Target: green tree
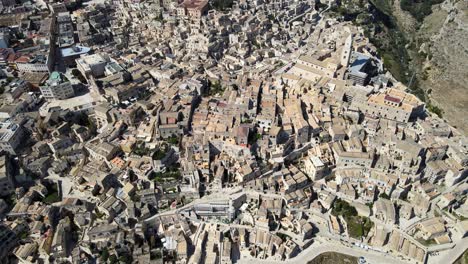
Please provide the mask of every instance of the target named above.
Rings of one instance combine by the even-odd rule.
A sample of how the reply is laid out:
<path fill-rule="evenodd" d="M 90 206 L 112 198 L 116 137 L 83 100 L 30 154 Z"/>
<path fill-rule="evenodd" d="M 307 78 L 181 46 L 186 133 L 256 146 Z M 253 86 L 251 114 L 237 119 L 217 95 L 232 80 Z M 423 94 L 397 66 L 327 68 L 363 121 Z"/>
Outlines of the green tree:
<path fill-rule="evenodd" d="M 429 111 L 435 114 L 439 117 L 442 118 L 443 114 L 443 110 L 437 106 L 434 105 L 430 102 L 429 102 L 426 107 Z"/>
<path fill-rule="evenodd" d="M 118 261 L 117 256 L 113 254 L 113 256 L 112 254 L 109 258 L 109 263 L 114 264 L 118 263 Z"/>
<path fill-rule="evenodd" d="M 103 262 L 106 262 L 107 261 L 109 257 L 109 253 L 107 248 L 105 248 L 101 251 L 100 258 Z"/>
<path fill-rule="evenodd" d="M 172 135 L 174 136 L 169 137 L 167 141 L 169 143 L 173 145 L 178 145 L 179 143 L 179 139 L 176 135 Z"/>
<path fill-rule="evenodd" d="M 378 196 L 381 198 L 390 200 L 389 199 L 391 198 L 384 192 L 383 192 Z"/>
<path fill-rule="evenodd" d="M 410 13 L 418 22 L 422 22 L 426 16 L 430 15 L 432 12 L 432 6 L 436 4 L 439 4 L 443 2 L 443 0 L 401 0 L 400 3 L 400 7 L 404 10 Z"/>

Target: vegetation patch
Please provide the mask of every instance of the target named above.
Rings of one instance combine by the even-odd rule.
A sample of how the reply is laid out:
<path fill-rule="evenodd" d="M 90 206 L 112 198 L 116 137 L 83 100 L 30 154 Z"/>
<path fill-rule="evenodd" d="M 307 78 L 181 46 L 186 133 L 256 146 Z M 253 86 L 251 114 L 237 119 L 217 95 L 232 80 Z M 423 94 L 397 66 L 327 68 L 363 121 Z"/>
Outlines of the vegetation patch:
<path fill-rule="evenodd" d="M 427 247 L 428 246 L 434 245 L 438 243 L 433 239 L 427 240 L 420 238 L 422 239 L 417 239 L 418 242 Z"/>
<path fill-rule="evenodd" d="M 468 250 L 466 250 L 460 258 L 455 261 L 454 264 L 468 264 Z"/>
<path fill-rule="evenodd" d="M 221 94 L 223 93 L 225 89 L 221 84 L 219 81 L 214 82 L 214 83 L 210 81 L 209 83 L 209 87 L 207 92 L 206 92 L 205 96 L 215 96 L 217 94 Z"/>
<path fill-rule="evenodd" d="M 427 110 L 431 112 L 432 113 L 436 114 L 438 117 L 442 118 L 443 112 L 443 110 L 437 106 L 432 104 L 431 102 L 428 102 L 426 106 Z"/>
<path fill-rule="evenodd" d="M 154 181 L 159 183 L 172 180 L 180 180 L 181 178 L 181 173 L 178 166 L 176 165 L 174 165 L 169 167 L 163 172 L 153 172 L 151 177 L 153 180 Z"/>
<path fill-rule="evenodd" d="M 355 238 L 357 238 L 366 237 L 373 226 L 374 225 L 372 221 L 369 218 L 360 216 L 355 216 L 353 217 L 345 218 L 347 222 L 348 232 L 349 236 Z"/>
<path fill-rule="evenodd" d="M 216 10 L 221 11 L 225 11 L 230 8 L 231 8 L 233 4 L 233 0 L 215 0 L 211 3 L 211 7 Z"/>
<path fill-rule="evenodd" d="M 356 257 L 343 254 L 334 252 L 327 252 L 321 254 L 312 260 L 307 263 L 308 264 L 341 264 L 358 263 L 358 258 Z"/>
<path fill-rule="evenodd" d="M 406 11 L 410 13 L 418 22 L 422 22 L 426 16 L 430 15 L 432 12 L 432 6 L 436 4 L 439 4 L 443 2 L 443 0 L 401 0 L 400 3 L 401 8 Z"/>
<path fill-rule="evenodd" d="M 174 145 L 178 145 L 179 143 L 179 138 L 175 135 L 172 136 L 167 139 L 167 141 L 168 143 Z"/>
<path fill-rule="evenodd" d="M 144 143 L 142 142 L 138 143 L 137 143 L 135 148 L 133 152 L 136 155 L 141 156 L 145 156 L 149 154 L 150 153 L 150 149 L 146 147 Z"/>
<path fill-rule="evenodd" d="M 45 197 L 43 197 L 45 198 L 41 201 L 47 204 L 53 204 L 53 203 L 61 201 L 60 196 L 59 198 L 58 192 L 54 191 L 56 192 L 54 192 L 50 194 Z"/>
<path fill-rule="evenodd" d="M 405 35 L 398 25 L 396 19 L 392 14 L 392 9 L 390 1 L 386 0 L 372 0 L 364 1 L 344 0 L 337 3 L 331 10 L 331 11 L 340 16 L 346 21 L 350 21 L 363 29 L 366 36 L 376 47 L 379 55 L 384 63 L 385 68 L 399 81 L 408 86 L 410 91 L 423 101 L 426 99 L 424 91 L 418 84 L 416 77 L 415 79 L 410 55 L 408 51 L 409 42 Z"/>
<path fill-rule="evenodd" d="M 378 196 L 381 198 L 389 200 L 390 199 L 389 195 L 384 192 L 383 192 Z"/>
<path fill-rule="evenodd" d="M 373 225 L 373 223 L 368 217 L 358 216 L 357 210 L 347 202 L 341 199 L 337 199 L 334 204 L 331 213 L 336 216 L 342 216 L 346 220 L 347 224 L 348 233 L 350 237 L 357 238 L 366 237 Z"/>
<path fill-rule="evenodd" d="M 47 204 L 51 204 L 62 201 L 61 200 L 61 198 L 58 193 L 57 186 L 54 184 L 53 184 L 48 188 L 49 192 L 48 195 L 43 198 L 42 201 L 43 202 Z"/>
<path fill-rule="evenodd" d="M 161 146 L 155 150 L 152 156 L 152 159 L 155 160 L 162 160 L 166 155 L 168 151 L 168 147 L 169 146 L 163 145 Z"/>

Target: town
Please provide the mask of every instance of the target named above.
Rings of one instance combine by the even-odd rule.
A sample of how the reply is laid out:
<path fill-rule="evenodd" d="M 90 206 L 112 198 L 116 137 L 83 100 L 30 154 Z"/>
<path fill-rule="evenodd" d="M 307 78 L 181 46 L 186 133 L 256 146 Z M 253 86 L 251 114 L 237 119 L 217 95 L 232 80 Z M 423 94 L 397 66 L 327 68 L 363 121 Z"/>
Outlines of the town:
<path fill-rule="evenodd" d="M 462 257 L 468 246 L 468 140 L 464 134 L 427 109 L 426 104 L 388 71 L 384 60 L 360 26 L 343 20 L 334 10 L 335 0 L 252 0 L 224 1 L 188 0 L 22 1 L 2 0 L 0 14 L 0 198 L 0 258 L 3 263 L 307 263 L 322 253 L 332 251 L 359 258 L 359 263 L 452 263 Z"/>

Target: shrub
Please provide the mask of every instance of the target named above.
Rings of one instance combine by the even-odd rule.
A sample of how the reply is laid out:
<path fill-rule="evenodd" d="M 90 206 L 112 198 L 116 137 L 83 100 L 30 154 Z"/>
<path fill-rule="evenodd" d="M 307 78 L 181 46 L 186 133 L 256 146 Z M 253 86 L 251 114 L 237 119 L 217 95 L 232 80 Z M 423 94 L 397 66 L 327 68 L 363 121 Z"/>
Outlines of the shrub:
<path fill-rule="evenodd" d="M 60 196 L 59 198 L 58 192 L 54 192 L 50 194 L 45 197 L 42 201 L 43 202 L 47 204 L 53 204 L 53 203 L 61 201 Z"/>
<path fill-rule="evenodd" d="M 170 137 L 167 139 L 167 142 L 173 145 L 177 145 L 179 144 L 179 140 L 177 136 L 174 135 Z"/>
<path fill-rule="evenodd" d="M 340 199 L 337 199 L 333 205 L 332 214 L 336 216 L 340 215 L 345 216 L 357 216 L 357 212 L 356 209 L 347 202 Z"/>
<path fill-rule="evenodd" d="M 400 3 L 401 8 L 406 11 L 410 13 L 417 21 L 422 22 L 426 16 L 430 15 L 432 12 L 432 6 L 436 4 L 439 4 L 443 2 L 443 0 L 401 0 Z"/>
<path fill-rule="evenodd" d="M 158 149 L 154 152 L 152 157 L 154 161 L 155 160 L 160 160 L 164 158 L 166 156 L 167 152 L 165 151 L 160 148 Z"/>
<path fill-rule="evenodd" d="M 332 214 L 336 216 L 342 216 L 346 220 L 348 231 L 349 236 L 355 238 L 359 238 L 367 235 L 372 227 L 373 227 L 373 223 L 370 219 L 366 217 L 358 216 L 357 210 L 347 202 L 340 199 L 337 199 L 333 205 Z"/>
<path fill-rule="evenodd" d="M 428 111 L 429 111 L 435 114 L 439 117 L 442 118 L 443 114 L 443 110 L 437 106 L 433 105 L 430 101 L 427 105 L 427 107 Z"/>

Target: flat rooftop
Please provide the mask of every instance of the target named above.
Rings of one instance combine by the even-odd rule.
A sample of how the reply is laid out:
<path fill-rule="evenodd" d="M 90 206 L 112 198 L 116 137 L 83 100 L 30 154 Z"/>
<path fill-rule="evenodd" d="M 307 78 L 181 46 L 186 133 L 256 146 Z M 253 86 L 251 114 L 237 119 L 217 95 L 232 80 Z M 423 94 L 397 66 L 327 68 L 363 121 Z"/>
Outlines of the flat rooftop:
<path fill-rule="evenodd" d="M 62 57 L 66 58 L 67 57 L 78 56 L 89 53 L 91 50 L 92 49 L 87 47 L 81 46 L 77 46 L 73 47 L 65 48 L 61 49 L 61 53 Z"/>

